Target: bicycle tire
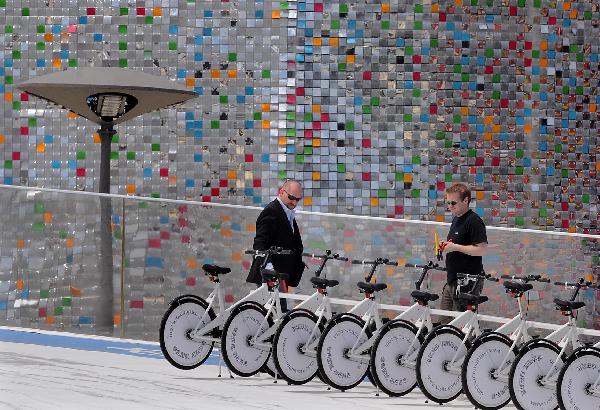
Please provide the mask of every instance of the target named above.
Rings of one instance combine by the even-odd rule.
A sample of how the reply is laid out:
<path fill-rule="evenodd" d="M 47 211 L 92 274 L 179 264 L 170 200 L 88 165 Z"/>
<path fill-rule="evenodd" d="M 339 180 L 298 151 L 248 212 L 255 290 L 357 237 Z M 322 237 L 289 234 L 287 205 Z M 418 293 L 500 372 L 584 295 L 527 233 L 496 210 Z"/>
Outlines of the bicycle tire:
<path fill-rule="evenodd" d="M 359 384 L 365 377 L 370 363 L 366 363 L 345 357 L 345 355 L 358 339 L 364 325 L 364 321 L 359 317 L 353 314 L 346 313 L 337 316 L 332 319 L 325 328 L 319 340 L 317 351 L 317 360 L 320 374 L 324 381 L 330 386 L 339 390 L 344 391 L 352 388 Z M 372 336 L 368 327 L 360 340 L 363 343 Z"/>
<path fill-rule="evenodd" d="M 371 364 L 370 368 L 376 385 L 385 393 L 392 397 L 402 396 L 412 391 L 417 384 L 416 372 L 414 368 L 401 366 L 399 360 L 406 354 L 407 350 L 416 337 L 418 330 L 414 324 L 405 320 L 400 319 L 391 321 L 383 326 L 371 349 Z M 419 339 L 414 346 L 418 351 L 423 341 L 422 335 L 419 335 Z"/>
<path fill-rule="evenodd" d="M 161 350 L 164 356 L 170 364 L 182 370 L 191 370 L 203 364 L 211 354 L 215 342 L 200 342 L 193 340 L 189 337 L 189 332 L 195 329 L 207 310 L 208 304 L 204 299 L 195 295 L 181 295 L 172 301 L 162 318 L 159 329 L 159 338 Z M 208 312 L 208 319 L 200 327 L 206 325 L 217 317 L 211 308 Z"/>
<path fill-rule="evenodd" d="M 267 362 L 270 352 L 250 345 L 249 340 L 258 332 L 262 322 L 267 314 L 267 310 L 261 305 L 255 302 L 244 302 L 235 307 L 232 311 L 223 328 L 221 343 L 221 353 L 225 362 L 231 371 L 240 376 L 245 377 L 251 376 L 259 372 Z M 273 321 L 270 316 L 267 322 L 269 327 L 273 326 Z"/>
<path fill-rule="evenodd" d="M 535 339 L 524 344 L 515 358 L 509 374 L 509 386 L 512 402 L 518 409 L 523 410 L 535 409 L 538 410 L 552 410 L 558 408 L 558 401 L 556 395 L 556 386 L 549 388 L 542 386 L 539 382 L 539 378 L 545 376 L 551 368 L 554 361 L 560 352 L 560 348 L 553 342 L 543 339 Z M 562 358 L 563 363 L 557 364 L 562 367 L 566 358 Z"/>
<path fill-rule="evenodd" d="M 557 383 L 557 397 L 560 410 L 595 409 L 600 408 L 600 401 L 597 396 L 592 396 L 588 390 L 589 386 L 593 385 L 600 376 L 600 349 L 593 347 L 581 347 L 573 352 L 569 357 L 561 370 Z"/>
<path fill-rule="evenodd" d="M 476 339 L 468 351 L 462 366 L 462 381 L 463 391 L 471 403 L 478 408 L 486 410 L 494 410 L 504 407 L 511 399 L 508 384 L 493 377 L 493 371 L 497 370 L 512 346 L 512 342 L 509 337 L 501 333 L 489 332 Z M 515 356 L 514 352 L 507 357 L 511 365 Z"/>
<path fill-rule="evenodd" d="M 445 366 L 447 361 L 451 360 L 455 354 L 460 348 L 463 352 L 463 358 L 470 346 L 470 342 L 463 346 L 464 333 L 459 329 L 450 325 L 442 325 L 435 328 L 427 337 L 422 345 L 417 358 L 417 364 L 416 368 L 418 385 L 425 396 L 437 403 L 442 404 L 453 400 L 462 393 L 461 371 L 455 374 L 448 371 Z"/>
<path fill-rule="evenodd" d="M 297 385 L 304 384 L 313 379 L 318 371 L 318 366 L 316 358 L 307 355 L 299 349 L 305 345 L 316 325 L 319 331 L 314 334 L 318 339 L 323 331 L 324 325 L 317 325 L 317 316 L 311 311 L 304 309 L 295 309 L 290 311 L 283 316 L 274 337 L 273 344 L 272 354 L 275 366 L 279 375 L 289 383 Z"/>

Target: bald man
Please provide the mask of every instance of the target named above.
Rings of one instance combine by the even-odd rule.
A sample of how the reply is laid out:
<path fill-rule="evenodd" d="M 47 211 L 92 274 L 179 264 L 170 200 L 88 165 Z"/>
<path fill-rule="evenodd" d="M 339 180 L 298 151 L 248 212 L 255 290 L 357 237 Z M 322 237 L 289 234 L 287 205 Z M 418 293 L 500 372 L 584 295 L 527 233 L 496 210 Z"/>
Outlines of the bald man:
<path fill-rule="evenodd" d="M 285 181 L 279 189 L 276 198 L 265 207 L 258 217 L 256 223 L 256 233 L 252 249 L 259 250 L 265 250 L 275 246 L 292 250 L 292 255 L 273 255 L 269 262 L 274 270 L 280 273 L 284 273 L 288 275 L 287 281 L 281 281 L 280 290 L 287 291 L 287 286 L 298 286 L 305 267 L 302 257 L 303 247 L 301 235 L 294 217 L 295 209 L 302 197 L 303 192 L 302 185 L 298 180 L 290 179 Z M 259 270 L 262 262 L 261 258 L 255 258 L 246 281 L 260 286 L 262 280 Z M 287 304 L 285 299 L 281 299 L 282 310 L 287 310 Z"/>

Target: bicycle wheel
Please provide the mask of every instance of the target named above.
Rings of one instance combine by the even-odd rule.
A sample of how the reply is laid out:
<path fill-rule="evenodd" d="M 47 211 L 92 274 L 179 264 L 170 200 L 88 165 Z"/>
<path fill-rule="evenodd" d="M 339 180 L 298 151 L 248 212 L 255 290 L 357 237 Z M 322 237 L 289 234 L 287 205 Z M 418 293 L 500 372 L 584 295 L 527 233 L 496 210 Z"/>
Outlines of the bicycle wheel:
<path fill-rule="evenodd" d="M 234 308 L 224 326 L 222 334 L 221 347 L 221 351 L 224 360 L 230 370 L 240 376 L 247 377 L 255 374 L 260 371 L 266 363 L 271 352 L 249 344 L 252 338 L 263 333 L 274 324 L 270 316 L 266 323 L 263 323 L 267 312 L 265 308 L 259 304 L 254 302 L 244 302 Z"/>
<path fill-rule="evenodd" d="M 446 403 L 456 398 L 462 391 L 461 372 L 449 372 L 448 365 L 456 355 L 455 365 L 460 365 L 464 358 L 470 346 L 468 340 L 466 346 L 462 344 L 465 334 L 455 326 L 443 325 L 434 329 L 427 337 L 422 345 L 417 358 L 416 372 L 418 385 L 424 394 L 430 399 L 438 403 Z"/>
<path fill-rule="evenodd" d="M 317 318 L 315 314 L 305 309 L 297 309 L 289 312 L 283 317 L 274 337 L 273 348 L 272 354 L 278 374 L 288 382 L 292 384 L 302 384 L 306 383 L 312 379 L 318 371 L 318 366 L 315 353 L 308 355 L 301 350 L 309 341 L 309 338 L 314 329 L 314 338 L 311 342 L 318 341 L 324 326 L 317 326 Z"/>
<path fill-rule="evenodd" d="M 384 326 L 375 341 L 371 350 L 371 364 L 370 369 L 377 386 L 384 392 L 391 396 L 401 396 L 406 394 L 413 390 L 417 383 L 416 374 L 414 367 L 409 367 L 400 363 L 400 360 L 408 354 L 418 352 L 422 342 L 422 336 L 419 336 L 419 340 L 415 341 L 416 335 L 418 330 L 415 325 L 404 320 L 394 320 Z M 414 341 L 412 352 L 407 351 Z"/>
<path fill-rule="evenodd" d="M 544 385 L 540 382 L 552 369 L 554 362 L 557 358 L 560 350 L 556 344 L 550 341 L 542 339 L 536 339 L 527 343 L 521 348 L 512 365 L 509 375 L 509 385 L 510 393 L 513 403 L 518 409 L 525 410 L 533 409 L 542 410 L 551 410 L 557 408 L 558 404 L 556 393 L 556 385 L 552 384 Z M 564 363 L 564 357 L 558 361 L 556 372 L 560 371 Z"/>
<path fill-rule="evenodd" d="M 360 337 L 365 322 L 358 316 L 351 314 L 342 314 L 329 322 L 322 334 L 317 349 L 317 361 L 320 373 L 324 381 L 330 386 L 343 391 L 353 388 L 357 385 L 365 378 L 369 365 L 369 361 L 363 361 L 348 357 L 348 353 L 357 341 L 361 344 L 367 341 L 371 336 L 369 329 Z"/>
<path fill-rule="evenodd" d="M 512 342 L 505 334 L 490 332 L 475 340 L 472 347 L 468 351 L 462 366 L 462 384 L 463 390 L 468 398 L 477 408 L 486 409 L 498 409 L 505 406 L 511 400 L 508 384 L 494 377 L 493 373 L 503 365 L 508 369 L 514 360 L 515 354 L 511 349 Z M 505 358 L 508 363 L 504 364 Z"/>
<path fill-rule="evenodd" d="M 189 370 L 197 367 L 206 361 L 210 355 L 215 342 L 191 340 L 190 332 L 197 328 L 202 328 L 216 317 L 212 309 L 208 310 L 208 314 L 203 320 L 209 304 L 203 299 L 194 295 L 182 295 L 172 301 L 162 318 L 159 330 L 160 347 L 165 358 L 174 366 L 183 370 Z"/>
<path fill-rule="evenodd" d="M 560 408 L 564 410 L 593 409 L 600 409 L 600 399 L 598 394 L 592 395 L 589 389 L 593 386 L 600 376 L 600 349 L 583 347 L 576 350 L 570 355 L 560 373 L 557 384 L 557 397 Z"/>

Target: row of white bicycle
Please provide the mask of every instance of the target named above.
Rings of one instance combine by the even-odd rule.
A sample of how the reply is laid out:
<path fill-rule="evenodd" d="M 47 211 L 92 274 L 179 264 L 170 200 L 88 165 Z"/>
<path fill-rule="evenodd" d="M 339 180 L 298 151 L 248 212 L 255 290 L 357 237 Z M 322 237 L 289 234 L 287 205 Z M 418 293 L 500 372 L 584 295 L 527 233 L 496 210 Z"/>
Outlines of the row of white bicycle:
<path fill-rule="evenodd" d="M 479 329 L 478 306 L 487 301 L 488 297 L 462 293 L 457 296 L 468 308 L 447 325 L 433 326 L 429 302 L 437 300 L 439 295 L 420 290 L 429 270 L 444 270 L 436 264 L 406 266 L 421 269 L 421 275 L 410 295 L 416 302 L 392 320 L 381 318 L 377 294 L 388 286 L 383 283 L 370 283 L 379 265 L 398 265 L 382 257 L 372 261 L 351 260 L 353 264 L 371 265 L 364 282 L 356 283 L 365 298 L 346 313 L 333 314 L 327 290 L 338 285 L 338 281 L 320 277 L 328 260 L 334 259 L 344 261 L 348 259 L 328 251 L 323 255 L 304 255 L 321 259 L 321 264 L 311 281 L 316 292 L 285 314 L 281 312 L 278 281 L 284 276 L 270 270 L 262 270 L 264 284 L 226 309 L 219 276 L 228 273 L 231 269 L 212 265 L 204 265 L 203 269 L 215 288 L 206 300 L 196 295 L 182 295 L 172 301 L 161 322 L 160 343 L 163 354 L 172 365 L 187 370 L 201 365 L 210 355 L 215 344 L 220 346 L 221 357 L 231 372 L 241 376 L 249 376 L 265 371 L 292 384 L 304 384 L 316 376 L 332 387 L 343 391 L 353 388 L 367 377 L 379 389 L 391 396 L 403 396 L 418 386 L 428 398 L 438 403 L 450 402 L 464 392 L 476 408 L 497 409 L 512 401 L 518 409 L 600 409 L 600 342 L 592 346 L 582 343 L 576 323 L 576 310 L 586 305 L 576 299 L 581 288 L 600 289 L 599 285 L 581 280 L 574 283 L 554 283 L 574 289 L 569 300 L 554 299 L 556 306 L 568 319 L 567 323 L 544 338 L 531 337 L 525 296 L 533 287 L 532 282 L 550 282 L 539 275 L 502 276 L 504 289 L 518 302 L 519 314 L 494 331 Z M 267 261 L 270 255 L 290 253 L 280 247 L 263 251 L 245 251 Z M 499 281 L 491 276 L 458 275 L 464 279 Z"/>

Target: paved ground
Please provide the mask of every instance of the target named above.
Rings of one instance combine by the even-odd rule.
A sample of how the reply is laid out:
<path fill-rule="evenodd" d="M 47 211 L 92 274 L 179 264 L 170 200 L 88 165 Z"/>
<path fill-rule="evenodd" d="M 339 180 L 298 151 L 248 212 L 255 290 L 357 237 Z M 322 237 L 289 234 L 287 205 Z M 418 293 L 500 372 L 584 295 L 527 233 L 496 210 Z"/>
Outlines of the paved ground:
<path fill-rule="evenodd" d="M 213 352 L 207 363 L 191 371 L 182 371 L 171 366 L 163 357 L 158 345 L 152 343 L 47 332 L 43 333 L 0 328 L 0 409 L 199 409 L 300 409 L 304 410 L 337 409 L 440 409 L 439 405 L 426 402 L 425 397 L 417 390 L 403 398 L 375 397 L 375 388 L 368 381 L 345 393 L 329 390 L 321 382 L 311 382 L 302 386 L 290 386 L 283 382 L 274 383 L 271 377 L 262 375 L 246 378 L 218 378 L 218 352 Z M 474 409 L 465 396 L 443 406 L 453 409 Z"/>

